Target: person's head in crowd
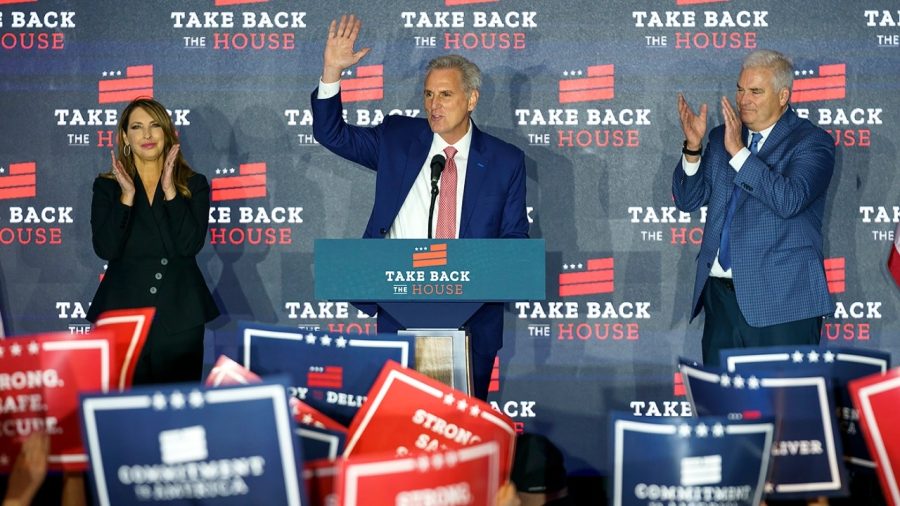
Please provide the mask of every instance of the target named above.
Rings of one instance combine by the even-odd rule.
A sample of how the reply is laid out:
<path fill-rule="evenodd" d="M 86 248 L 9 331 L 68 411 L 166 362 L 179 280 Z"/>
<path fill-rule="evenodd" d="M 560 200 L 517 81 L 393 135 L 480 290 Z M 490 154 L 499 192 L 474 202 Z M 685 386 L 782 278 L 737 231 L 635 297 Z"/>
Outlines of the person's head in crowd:
<path fill-rule="evenodd" d="M 568 501 L 567 475 L 564 465 L 564 459 L 560 450 L 548 439 L 543 435 L 524 433 L 517 437 L 514 459 L 511 474 L 511 481 L 515 484 L 522 506 L 534 506 L 548 504 L 562 504 Z"/>

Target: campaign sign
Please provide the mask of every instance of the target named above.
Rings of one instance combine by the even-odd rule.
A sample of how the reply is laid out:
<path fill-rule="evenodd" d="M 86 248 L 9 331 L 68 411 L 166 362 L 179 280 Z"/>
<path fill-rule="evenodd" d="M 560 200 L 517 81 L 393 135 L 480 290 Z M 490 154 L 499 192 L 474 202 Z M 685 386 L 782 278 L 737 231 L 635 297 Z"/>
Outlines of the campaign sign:
<path fill-rule="evenodd" d="M 112 335 L 110 340 L 115 350 L 116 361 L 112 364 L 112 375 L 116 389 L 121 391 L 131 386 L 136 365 L 150 329 L 156 309 L 148 306 L 148 308 L 120 309 L 103 312 L 98 317 L 95 323 L 95 329 L 107 331 Z"/>
<path fill-rule="evenodd" d="M 327 333 L 303 331 L 295 328 L 270 326 L 253 323 L 241 323 L 243 366 L 261 376 L 286 373 L 293 377 L 291 394 L 345 426 L 347 426 L 366 399 L 366 395 L 386 362 L 392 359 L 407 367 L 413 367 L 415 354 L 414 338 L 392 335 L 363 336 L 359 335 L 332 335 Z"/>
<path fill-rule="evenodd" d="M 325 459 L 312 461 L 307 459 L 304 464 L 303 473 L 303 477 L 310 505 L 313 506 L 333 506 L 337 504 L 337 493 L 335 488 L 339 463 L 336 461 Z"/>
<path fill-rule="evenodd" d="M 834 404 L 831 381 L 826 371 L 763 370 L 747 373 L 729 373 L 724 370 L 697 366 L 682 360 L 680 366 L 685 382 L 688 396 L 695 413 L 700 416 L 723 416 L 746 420 L 769 416 L 775 419 L 775 440 L 772 447 L 772 472 L 765 489 L 768 497 L 776 499 L 799 498 L 818 496 L 842 496 L 847 494 L 847 476 L 840 457 L 842 450 L 834 416 Z"/>
<path fill-rule="evenodd" d="M 208 389 L 191 384 L 140 387 L 123 394 L 81 396 L 84 439 L 90 456 L 90 473 L 98 505 L 164 502 L 168 504 L 276 504 L 301 505 L 304 494 L 298 478 L 299 464 L 302 460 L 287 402 L 286 379 L 254 385 Z"/>
<path fill-rule="evenodd" d="M 756 506 L 760 504 L 766 478 L 774 432 L 772 418 L 748 422 L 732 420 L 722 417 L 678 418 L 649 418 L 613 413 L 611 420 L 613 450 L 611 456 L 613 473 L 612 502 L 613 506 L 649 506 L 669 503 L 744 506 Z"/>
<path fill-rule="evenodd" d="M 895 368 L 883 375 L 877 374 L 849 382 L 849 390 L 859 413 L 866 442 L 877 463 L 877 471 L 884 495 L 889 505 L 900 506 L 900 488 L 898 484 L 900 472 L 900 412 L 900 368 Z"/>
<path fill-rule="evenodd" d="M 342 453 L 346 439 L 347 429 L 322 413 L 294 397 L 289 397 L 291 414 L 298 425 L 296 433 L 299 437 L 305 459 L 311 460 L 326 458 L 333 460 Z M 258 383 L 262 381 L 258 376 L 224 355 L 219 358 L 207 377 L 206 385 L 212 387 L 227 385 L 250 384 Z"/>
<path fill-rule="evenodd" d="M 871 469 L 876 466 L 867 449 L 865 441 L 857 425 L 858 414 L 853 405 L 847 386 L 849 381 L 876 373 L 884 373 L 890 366 L 890 354 L 881 351 L 860 349 L 808 346 L 781 346 L 761 348 L 728 349 L 720 351 L 721 363 L 726 365 L 728 372 L 743 372 L 751 370 L 788 368 L 799 369 L 811 367 L 815 368 L 823 364 L 827 366 L 833 383 L 837 418 L 839 423 L 845 460 L 850 463 Z"/>
<path fill-rule="evenodd" d="M 78 391 L 108 391 L 111 384 L 111 367 L 114 357 L 109 335 L 104 331 L 89 334 L 51 333 L 0 340 L 0 457 L 0 472 L 9 472 L 26 437 L 34 431 L 45 431 L 50 437 L 49 469 L 85 470 L 87 466 L 87 456 L 82 445 L 78 416 Z"/>
<path fill-rule="evenodd" d="M 394 362 L 387 362 L 369 394 L 369 399 L 354 419 L 349 430 L 349 437 L 344 457 L 375 453 L 390 453 L 401 457 L 417 452 L 433 452 L 458 449 L 493 441 L 498 443 L 500 451 L 499 472 L 504 482 L 509 473 L 514 448 L 515 432 L 513 421 L 493 409 L 485 402 L 469 396 L 442 383 Z"/>
<path fill-rule="evenodd" d="M 427 454 L 412 455 L 398 458 L 392 454 L 348 457 L 341 462 L 338 478 L 339 505 L 350 506 L 378 504 L 393 505 L 473 505 L 492 506 L 501 483 L 499 474 L 500 446 L 496 441 L 492 441 L 460 449 Z"/>

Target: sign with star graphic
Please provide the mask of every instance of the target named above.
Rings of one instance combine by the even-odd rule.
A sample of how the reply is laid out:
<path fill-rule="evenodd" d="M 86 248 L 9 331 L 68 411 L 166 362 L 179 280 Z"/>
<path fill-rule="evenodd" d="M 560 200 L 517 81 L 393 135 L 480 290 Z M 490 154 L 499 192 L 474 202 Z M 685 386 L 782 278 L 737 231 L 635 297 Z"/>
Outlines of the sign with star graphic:
<path fill-rule="evenodd" d="M 276 374 L 288 374 L 294 379 L 290 387 L 292 395 L 346 427 L 366 400 L 366 395 L 386 362 L 392 359 L 405 367 L 413 367 L 415 355 L 414 338 L 408 336 L 386 335 L 366 336 L 333 334 L 305 331 L 293 328 L 242 322 L 240 326 L 242 366 L 261 376 Z"/>
<path fill-rule="evenodd" d="M 334 460 L 342 453 L 346 439 L 347 428 L 297 398 L 293 396 L 289 398 L 292 416 L 298 425 L 296 432 L 299 437 L 305 459 L 310 460 L 324 458 Z M 263 380 L 255 374 L 224 355 L 219 358 L 207 377 L 206 385 L 212 387 L 227 385 L 242 385 L 259 383 Z"/>
<path fill-rule="evenodd" d="M 890 354 L 882 351 L 857 348 L 846 348 L 810 346 L 778 346 L 774 347 L 734 349 L 720 351 L 721 363 L 726 365 L 729 372 L 744 372 L 750 370 L 791 368 L 800 369 L 812 367 L 821 370 L 820 365 L 825 364 L 833 382 L 837 417 L 841 432 L 845 461 L 851 464 L 871 469 L 876 466 L 867 449 L 866 444 L 858 425 L 859 416 L 852 402 L 847 385 L 849 381 L 873 374 L 886 372 L 890 366 Z"/>
<path fill-rule="evenodd" d="M 490 506 L 495 504 L 494 497 L 501 484 L 499 473 L 500 448 L 497 442 L 493 441 L 459 449 L 397 458 L 394 454 L 354 456 L 342 460 L 337 484 L 339 496 L 338 504 L 349 506 L 376 504 L 458 504 Z"/>
<path fill-rule="evenodd" d="M 773 418 L 748 421 L 733 420 L 725 417 L 673 418 L 648 418 L 613 412 L 611 418 L 612 449 L 610 453 L 613 484 L 610 492 L 611 504 L 615 506 L 661 504 L 675 495 L 685 501 L 748 506 L 760 504 L 768 469 L 770 451 L 774 436 Z"/>
<path fill-rule="evenodd" d="M 775 499 L 792 499 L 819 496 L 837 497 L 847 495 L 847 475 L 841 458 L 842 448 L 835 418 L 832 382 L 825 365 L 815 372 L 812 367 L 803 369 L 763 370 L 741 373 L 730 373 L 723 369 L 702 367 L 682 358 L 680 366 L 693 412 L 700 416 L 727 416 L 732 419 L 752 420 L 762 417 L 774 417 L 776 430 L 772 450 L 772 472 L 766 485 L 767 497 Z"/>
<path fill-rule="evenodd" d="M 117 389 L 121 391 L 131 386 L 134 373 L 138 359 L 145 343 L 156 311 L 154 307 L 119 309 L 101 313 L 94 324 L 96 329 L 101 329 L 110 333 L 114 337 L 110 340 L 115 349 L 116 360 L 112 365 L 112 375 Z"/>
<path fill-rule="evenodd" d="M 90 455 L 90 476 L 99 505 L 143 503 L 190 504 L 282 504 L 296 506 L 306 503 L 303 485 L 298 477 L 302 458 L 294 432 L 295 427 L 288 404 L 287 378 L 281 377 L 253 385 L 207 389 L 190 384 L 138 387 L 128 392 L 108 395 L 82 395 L 81 412 L 84 439 Z"/>
<path fill-rule="evenodd" d="M 385 452 L 401 457 L 423 452 L 427 453 L 464 448 L 492 441 L 498 443 L 500 451 L 499 470 L 501 481 L 505 481 L 509 474 L 514 449 L 515 431 L 513 420 L 492 409 L 488 403 L 469 396 L 442 383 L 390 360 L 384 367 L 368 395 L 369 399 L 351 423 L 344 457 Z"/>
<path fill-rule="evenodd" d="M 897 408 L 900 403 L 900 368 L 895 368 L 883 374 L 877 374 L 851 381 L 848 386 L 855 406 L 857 406 L 866 443 L 877 464 L 876 468 L 884 496 L 890 506 L 900 506 L 900 451 L 900 434 L 897 429 L 900 425 L 900 412 Z"/>
<path fill-rule="evenodd" d="M 89 334 L 51 333 L 0 340 L 0 457 L 0 472 L 9 472 L 20 450 L 22 442 L 34 431 L 45 431 L 50 437 L 50 452 L 47 468 L 84 471 L 87 467 L 87 456 L 83 447 L 78 420 L 78 391 L 109 391 L 112 380 L 111 373 L 115 352 L 110 342 L 113 338 L 107 331 L 97 331 Z"/>

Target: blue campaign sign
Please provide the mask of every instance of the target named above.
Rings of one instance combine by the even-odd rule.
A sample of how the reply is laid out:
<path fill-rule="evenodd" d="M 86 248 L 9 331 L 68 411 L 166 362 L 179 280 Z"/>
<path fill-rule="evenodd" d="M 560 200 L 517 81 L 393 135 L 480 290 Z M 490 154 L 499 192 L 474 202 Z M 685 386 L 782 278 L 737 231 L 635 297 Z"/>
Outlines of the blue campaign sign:
<path fill-rule="evenodd" d="M 249 504 L 277 504 L 300 505 L 305 502 L 302 481 L 298 479 L 302 458 L 294 433 L 295 427 L 287 401 L 286 380 L 245 386 L 208 389 L 192 384 L 139 387 L 125 393 L 106 395 L 83 395 L 81 399 L 82 428 L 90 462 L 90 474 L 98 504 L 104 506 L 113 504 L 160 503 L 179 505 L 210 504 L 242 505 Z"/>
<path fill-rule="evenodd" d="M 849 381 L 874 374 L 885 373 L 890 367 L 890 354 L 882 351 L 861 349 L 811 346 L 779 346 L 775 347 L 735 349 L 721 350 L 721 363 L 726 365 L 729 372 L 743 372 L 751 370 L 791 368 L 797 370 L 821 368 L 824 363 L 833 382 L 837 418 L 839 423 L 844 451 L 844 457 L 847 462 L 864 468 L 875 469 L 875 463 L 869 453 L 859 425 L 859 417 L 856 409 L 853 405 L 847 385 Z"/>
<path fill-rule="evenodd" d="M 309 461 L 323 459 L 334 460 L 343 453 L 346 442 L 346 432 L 341 432 L 324 428 L 305 425 L 297 428 L 296 433 L 300 440 L 300 444 L 303 450 L 304 460 Z"/>
<path fill-rule="evenodd" d="M 291 394 L 342 424 L 348 425 L 362 404 L 384 365 L 390 359 L 406 367 L 413 367 L 415 356 L 414 337 L 391 335 L 344 335 L 305 331 L 294 328 L 243 322 L 239 325 L 242 343 L 242 366 L 261 376 L 286 373 L 293 378 L 290 389 Z"/>
<path fill-rule="evenodd" d="M 743 373 L 730 373 L 723 369 L 704 368 L 682 360 L 680 366 L 691 405 L 697 414 L 703 416 L 726 416 L 736 419 L 753 419 L 765 416 L 775 417 L 776 433 L 772 451 L 772 471 L 766 490 L 770 498 L 799 498 L 819 496 L 842 496 L 847 494 L 847 476 L 841 460 L 842 449 L 834 414 L 834 403 L 831 380 L 824 366 L 818 370 L 762 370 Z"/>
<path fill-rule="evenodd" d="M 386 241 L 376 241 L 364 239 L 316 239 L 315 244 L 315 296 L 319 300 L 396 301 L 510 301 L 545 299 L 545 245 L 543 239 L 459 239 L 455 240 L 397 239 Z"/>
<path fill-rule="evenodd" d="M 611 469 L 613 473 L 613 485 L 611 491 L 611 504 L 615 506 L 645 506 L 653 504 L 727 504 L 737 506 L 755 506 L 759 504 L 763 491 L 774 434 L 774 426 L 770 418 L 751 421 L 737 421 L 722 417 L 676 418 L 651 418 L 615 413 L 611 417 Z"/>

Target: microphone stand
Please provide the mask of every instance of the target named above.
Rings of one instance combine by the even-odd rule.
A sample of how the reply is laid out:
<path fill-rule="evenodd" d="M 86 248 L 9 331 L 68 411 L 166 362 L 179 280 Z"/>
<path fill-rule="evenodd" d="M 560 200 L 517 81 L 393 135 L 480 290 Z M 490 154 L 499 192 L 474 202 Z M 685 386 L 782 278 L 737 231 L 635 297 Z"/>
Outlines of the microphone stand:
<path fill-rule="evenodd" d="M 431 239 L 433 238 L 432 230 L 433 226 L 433 217 L 436 199 L 439 193 L 438 184 L 438 178 L 432 178 L 431 183 L 431 198 L 428 221 L 428 238 Z"/>

